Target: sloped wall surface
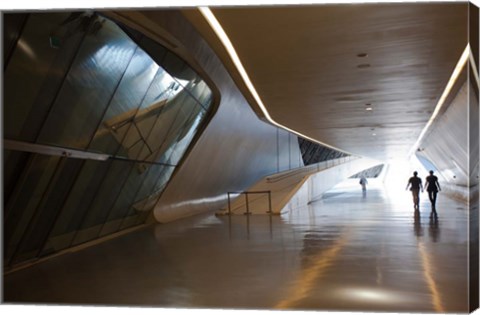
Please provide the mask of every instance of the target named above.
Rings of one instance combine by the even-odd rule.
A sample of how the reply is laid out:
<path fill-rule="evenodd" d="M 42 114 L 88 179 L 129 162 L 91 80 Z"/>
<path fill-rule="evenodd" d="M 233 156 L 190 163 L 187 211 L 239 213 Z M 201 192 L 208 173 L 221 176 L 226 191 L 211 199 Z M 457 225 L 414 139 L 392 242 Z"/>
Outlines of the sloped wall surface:
<path fill-rule="evenodd" d="M 426 135 L 421 144 L 417 155 L 427 168 L 434 167 L 439 179 L 443 191 L 456 198 L 467 201 L 469 193 L 469 187 L 471 180 L 471 176 L 476 175 L 469 171 L 469 115 L 478 115 L 478 106 L 469 106 L 469 88 L 467 80 L 462 86 L 445 111 L 435 122 L 432 126 L 430 132 Z"/>
<path fill-rule="evenodd" d="M 220 97 L 217 111 L 212 119 L 181 166 L 174 175 L 155 208 L 154 214 L 157 221 L 164 222 L 210 210 L 218 210 L 225 205 L 228 191 L 244 190 L 259 179 L 269 174 L 303 166 L 297 137 L 262 121 L 258 118 L 240 92 L 223 66 L 204 40 L 200 38 L 197 32 L 185 19 L 182 14 L 176 11 L 146 11 L 139 13 L 119 12 L 120 16 L 128 20 L 141 16 L 142 21 L 151 22 L 150 29 L 155 33 L 167 32 L 184 47 L 187 52 L 192 53 L 191 57 L 205 72 L 219 91 Z"/>

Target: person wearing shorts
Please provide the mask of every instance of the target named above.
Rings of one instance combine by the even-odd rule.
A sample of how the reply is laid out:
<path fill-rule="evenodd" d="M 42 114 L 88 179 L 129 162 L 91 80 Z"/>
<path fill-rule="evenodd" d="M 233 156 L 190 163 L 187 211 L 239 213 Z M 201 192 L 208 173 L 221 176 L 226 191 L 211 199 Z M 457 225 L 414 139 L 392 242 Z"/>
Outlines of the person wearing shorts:
<path fill-rule="evenodd" d="M 413 177 L 411 177 L 408 181 L 406 189 L 410 188 L 410 190 L 412 193 L 414 205 L 414 209 L 417 210 L 419 209 L 419 195 L 420 189 L 423 193 L 423 188 L 421 178 L 417 177 L 418 173 L 419 172 L 415 171 L 413 173 Z"/>

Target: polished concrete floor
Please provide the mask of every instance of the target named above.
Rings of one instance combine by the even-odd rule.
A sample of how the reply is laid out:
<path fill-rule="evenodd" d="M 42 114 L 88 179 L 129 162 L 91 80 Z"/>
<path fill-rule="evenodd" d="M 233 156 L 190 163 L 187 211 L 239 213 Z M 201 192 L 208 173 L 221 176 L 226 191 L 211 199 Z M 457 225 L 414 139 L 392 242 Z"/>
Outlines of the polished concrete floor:
<path fill-rule="evenodd" d="M 415 214 L 409 193 L 402 189 L 388 191 L 379 185 L 370 184 L 365 197 L 356 181 L 345 183 L 326 193 L 324 198 L 308 206 L 281 216 L 216 216 L 207 214 L 145 229 L 81 251 L 61 256 L 5 276 L 4 281 L 4 298 L 7 303 L 93 304 L 110 305 L 134 305 L 187 308 L 281 309 L 386 312 L 467 312 L 468 283 L 467 266 L 467 205 L 448 199 L 440 193 L 437 207 L 438 217 L 432 217 L 427 196 L 423 193 L 419 213 Z"/>

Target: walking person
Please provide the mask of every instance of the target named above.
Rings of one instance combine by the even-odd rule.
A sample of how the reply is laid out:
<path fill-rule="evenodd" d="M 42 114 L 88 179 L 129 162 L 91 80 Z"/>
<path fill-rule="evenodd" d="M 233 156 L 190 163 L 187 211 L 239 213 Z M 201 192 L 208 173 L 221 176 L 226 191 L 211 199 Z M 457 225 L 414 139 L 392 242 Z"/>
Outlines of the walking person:
<path fill-rule="evenodd" d="M 410 185 L 410 190 L 412 193 L 414 205 L 414 209 L 417 210 L 419 209 L 419 195 L 420 189 L 423 193 L 423 188 L 421 178 L 417 177 L 418 173 L 419 172 L 415 171 L 413 173 L 413 177 L 410 177 L 406 187 L 406 191 Z"/>
<path fill-rule="evenodd" d="M 363 197 L 366 197 L 366 186 L 368 183 L 367 179 L 362 175 L 359 182 L 362 188 L 362 191 Z"/>
<path fill-rule="evenodd" d="M 438 191 L 441 191 L 437 176 L 433 175 L 435 171 L 431 170 L 429 171 L 430 175 L 426 177 L 425 188 L 428 194 L 431 204 L 433 213 L 436 214 L 436 207 L 435 209 L 436 204 L 436 200 Z"/>

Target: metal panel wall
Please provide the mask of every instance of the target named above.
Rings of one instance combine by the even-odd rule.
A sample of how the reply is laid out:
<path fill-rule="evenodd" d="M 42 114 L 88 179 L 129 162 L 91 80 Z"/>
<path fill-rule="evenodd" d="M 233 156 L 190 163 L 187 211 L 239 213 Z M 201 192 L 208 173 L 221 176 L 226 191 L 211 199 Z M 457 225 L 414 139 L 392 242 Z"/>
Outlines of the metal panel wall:
<path fill-rule="evenodd" d="M 445 111 L 435 122 L 432 126 L 430 131 L 423 140 L 417 153 L 419 157 L 427 160 L 432 164 L 440 177 L 440 183 L 444 191 L 449 193 L 454 197 L 468 201 L 468 192 L 470 179 L 469 162 L 469 146 L 468 141 L 469 137 L 468 118 L 469 117 L 468 82 L 465 82 L 461 87 Z"/>
<path fill-rule="evenodd" d="M 165 222 L 202 212 L 219 209 L 226 204 L 226 192 L 245 189 L 266 175 L 298 167 L 303 165 L 298 145 L 297 137 L 260 120 L 251 108 L 216 55 L 179 11 L 169 10 L 167 11 L 144 11 L 140 13 L 125 11 L 116 12 L 117 16 L 132 27 L 143 28 L 136 21 L 141 21 L 142 25 L 148 25 L 148 32 L 179 45 L 178 51 L 187 51 L 190 56 L 214 83 L 219 90 L 221 96 L 218 110 L 206 129 L 170 182 L 156 206 L 154 213 L 158 221 Z M 165 31 L 172 37 L 166 39 Z"/>

